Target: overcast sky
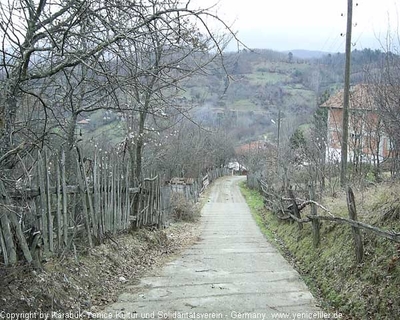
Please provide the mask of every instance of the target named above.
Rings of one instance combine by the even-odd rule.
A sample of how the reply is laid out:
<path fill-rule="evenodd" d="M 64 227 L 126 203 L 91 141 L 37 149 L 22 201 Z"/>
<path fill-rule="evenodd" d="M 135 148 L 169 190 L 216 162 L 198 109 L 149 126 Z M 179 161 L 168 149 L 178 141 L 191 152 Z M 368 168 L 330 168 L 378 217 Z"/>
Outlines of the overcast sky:
<path fill-rule="evenodd" d="M 240 38 L 249 48 L 264 48 L 282 51 L 298 49 L 304 49 L 331 52 L 344 52 L 346 26 L 347 0 L 219 0 L 193 0 L 194 7 L 202 7 L 217 3 L 214 9 L 226 21 L 233 23 L 233 29 L 237 31 Z M 380 48 L 380 42 L 385 44 L 388 27 L 396 33 L 399 28 L 400 0 L 354 0 L 353 25 L 353 47 L 358 49 L 369 48 Z"/>

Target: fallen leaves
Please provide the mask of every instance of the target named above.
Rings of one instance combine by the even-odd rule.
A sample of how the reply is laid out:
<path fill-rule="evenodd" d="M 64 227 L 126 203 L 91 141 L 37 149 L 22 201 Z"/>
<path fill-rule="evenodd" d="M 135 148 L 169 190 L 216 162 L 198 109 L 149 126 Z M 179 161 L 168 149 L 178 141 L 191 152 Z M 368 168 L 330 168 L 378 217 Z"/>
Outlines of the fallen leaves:
<path fill-rule="evenodd" d="M 7 289 L 0 292 L 0 311 L 11 312 L 49 312 L 53 311 L 64 312 L 74 310 L 82 310 L 88 313 L 100 310 L 106 305 L 115 301 L 119 294 L 126 284 L 137 280 L 146 272 L 162 264 L 175 252 L 186 247 L 197 240 L 199 231 L 196 224 L 190 223 L 178 223 L 164 230 L 148 230 L 142 229 L 132 233 L 117 236 L 119 247 L 117 251 L 115 244 L 111 241 L 96 247 L 84 254 L 80 254 L 77 262 L 72 255 L 61 260 L 55 258 L 48 261 L 44 266 L 44 271 L 38 273 L 26 267 L 18 267 L 22 270 L 2 268 L 1 273 L 6 275 L 0 279 L 0 286 Z"/>

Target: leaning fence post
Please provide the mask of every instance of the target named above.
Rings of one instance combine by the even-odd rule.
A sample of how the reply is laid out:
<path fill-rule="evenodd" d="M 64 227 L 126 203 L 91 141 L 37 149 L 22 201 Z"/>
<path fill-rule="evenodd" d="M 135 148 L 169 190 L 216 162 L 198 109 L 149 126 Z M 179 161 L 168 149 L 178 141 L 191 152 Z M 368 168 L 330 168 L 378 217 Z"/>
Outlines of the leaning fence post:
<path fill-rule="evenodd" d="M 352 230 L 355 246 L 356 259 L 357 263 L 361 263 L 363 260 L 364 253 L 363 249 L 363 245 L 361 233 L 359 228 L 354 226 L 351 226 Z M 349 213 L 349 218 L 355 221 L 357 221 L 357 214 L 355 200 L 354 194 L 350 186 L 349 186 L 347 190 L 347 205 Z"/>
<path fill-rule="evenodd" d="M 311 216 L 313 217 L 312 221 L 313 235 L 313 244 L 316 249 L 319 246 L 320 242 L 320 222 L 317 218 L 317 209 L 314 203 L 311 203 Z M 311 201 L 315 200 L 315 187 L 313 183 L 312 182 L 309 186 L 309 195 Z"/>

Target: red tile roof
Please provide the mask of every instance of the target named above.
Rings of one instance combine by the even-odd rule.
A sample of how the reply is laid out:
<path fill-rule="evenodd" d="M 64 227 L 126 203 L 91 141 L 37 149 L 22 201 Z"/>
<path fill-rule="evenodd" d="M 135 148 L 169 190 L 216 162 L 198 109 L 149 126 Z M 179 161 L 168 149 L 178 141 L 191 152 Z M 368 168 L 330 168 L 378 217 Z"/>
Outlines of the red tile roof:
<path fill-rule="evenodd" d="M 372 86 L 364 84 L 360 84 L 353 86 L 350 90 L 350 102 L 349 109 L 368 110 L 375 110 L 376 108 L 374 102 L 374 98 L 372 94 Z M 321 107 L 337 109 L 343 109 L 344 94 L 344 90 L 342 89 L 330 97 L 326 102 L 321 105 Z"/>

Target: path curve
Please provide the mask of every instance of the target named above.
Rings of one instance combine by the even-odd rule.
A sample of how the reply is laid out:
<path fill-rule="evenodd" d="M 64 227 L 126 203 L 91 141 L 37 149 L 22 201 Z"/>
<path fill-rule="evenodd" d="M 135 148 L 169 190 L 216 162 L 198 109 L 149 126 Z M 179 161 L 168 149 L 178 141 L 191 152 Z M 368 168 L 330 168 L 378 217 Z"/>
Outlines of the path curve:
<path fill-rule="evenodd" d="M 270 244 L 262 234 L 252 217 L 249 209 L 238 187 L 238 182 L 244 177 L 224 177 L 214 182 L 208 201 L 203 208 L 201 225 L 202 231 L 200 240 L 181 254 L 177 259 L 169 263 L 152 275 L 142 279 L 138 285 L 129 286 L 125 293 L 121 294 L 117 302 L 109 306 L 106 311 L 115 318 L 135 319 L 154 318 L 160 319 L 205 318 L 240 319 L 284 319 L 286 314 L 291 319 L 300 312 L 304 318 L 312 317 L 311 313 L 321 312 L 316 306 L 316 302 L 299 275 L 281 255 L 274 246 Z"/>

